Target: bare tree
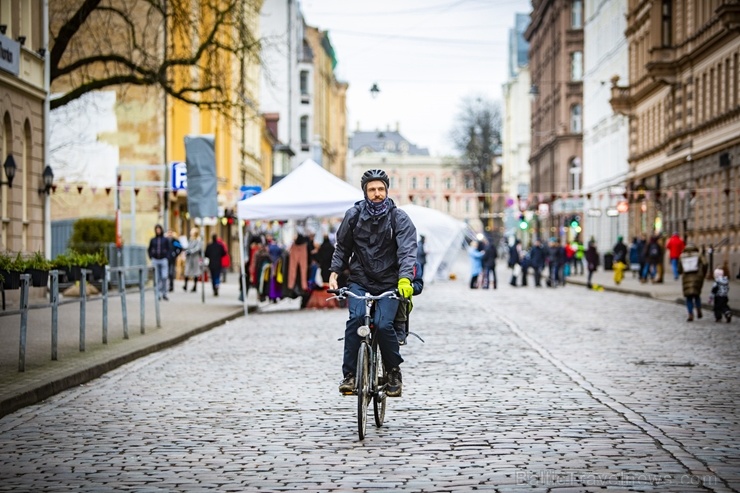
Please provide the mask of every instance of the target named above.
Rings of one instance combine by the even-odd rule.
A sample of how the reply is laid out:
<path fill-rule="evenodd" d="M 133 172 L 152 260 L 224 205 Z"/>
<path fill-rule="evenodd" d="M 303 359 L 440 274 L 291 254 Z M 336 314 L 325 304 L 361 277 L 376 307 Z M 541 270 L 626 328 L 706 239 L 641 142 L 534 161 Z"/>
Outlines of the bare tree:
<path fill-rule="evenodd" d="M 451 131 L 451 137 L 455 147 L 461 154 L 462 158 L 460 168 L 467 174 L 472 177 L 476 192 L 480 194 L 479 202 L 482 206 L 479 210 L 479 216 L 488 233 L 491 235 L 493 207 L 492 188 L 494 159 L 501 146 L 502 116 L 500 105 L 496 102 L 484 98 L 480 96 L 467 96 L 462 101 L 460 110 L 457 116 L 455 125 Z"/>
<path fill-rule="evenodd" d="M 245 95 L 239 90 L 245 63 L 259 64 L 260 43 L 251 28 L 251 21 L 259 15 L 259 0 L 96 0 L 61 0 L 49 2 L 50 16 L 50 75 L 54 96 L 51 102 L 51 109 L 59 108 L 90 92 L 117 86 L 159 86 L 171 97 L 186 103 L 232 115 L 245 104 Z"/>

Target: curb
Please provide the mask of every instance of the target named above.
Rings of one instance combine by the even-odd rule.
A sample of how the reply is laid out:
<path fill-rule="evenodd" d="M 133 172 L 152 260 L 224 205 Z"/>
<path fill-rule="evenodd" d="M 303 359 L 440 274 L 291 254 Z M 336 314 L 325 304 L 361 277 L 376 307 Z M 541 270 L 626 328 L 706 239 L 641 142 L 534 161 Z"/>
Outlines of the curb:
<path fill-rule="evenodd" d="M 604 291 L 616 292 L 617 293 L 638 296 L 653 299 L 658 301 L 671 302 L 669 299 L 657 297 L 649 293 L 635 290 L 626 289 L 618 287 L 601 285 Z M 566 278 L 566 283 L 576 286 L 586 286 L 586 282 L 583 282 Z M 683 297 L 679 297 L 674 300 L 675 304 L 685 305 L 685 300 Z M 734 316 L 740 316 L 740 309 L 732 308 L 730 310 Z M 713 310 L 713 305 L 705 302 L 706 303 L 702 303 L 702 307 Z"/>
<path fill-rule="evenodd" d="M 90 381 L 112 370 L 142 357 L 179 344 L 194 336 L 210 330 L 227 322 L 244 316 L 243 308 L 235 312 L 202 326 L 150 345 L 113 358 L 107 361 L 91 365 L 47 382 L 13 396 L 0 401 L 0 418 L 27 406 L 35 404 L 63 391 Z M 256 311 L 256 307 L 249 306 L 248 313 Z"/>

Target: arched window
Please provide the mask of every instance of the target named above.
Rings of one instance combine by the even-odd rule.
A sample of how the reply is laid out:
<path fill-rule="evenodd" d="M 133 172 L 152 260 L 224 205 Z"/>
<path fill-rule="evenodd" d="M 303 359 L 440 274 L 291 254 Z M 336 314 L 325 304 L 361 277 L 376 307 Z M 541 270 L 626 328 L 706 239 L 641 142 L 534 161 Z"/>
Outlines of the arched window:
<path fill-rule="evenodd" d="M 571 106 L 570 123 L 570 133 L 582 133 L 582 108 L 580 104 L 575 104 Z"/>

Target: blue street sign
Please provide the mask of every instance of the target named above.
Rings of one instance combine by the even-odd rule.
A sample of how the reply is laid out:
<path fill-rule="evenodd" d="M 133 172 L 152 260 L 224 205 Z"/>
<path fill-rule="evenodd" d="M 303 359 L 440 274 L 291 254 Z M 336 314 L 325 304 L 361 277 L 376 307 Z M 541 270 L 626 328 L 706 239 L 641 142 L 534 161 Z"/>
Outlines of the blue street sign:
<path fill-rule="evenodd" d="M 171 165 L 171 184 L 172 190 L 187 190 L 187 167 L 185 162 L 173 162 Z"/>
<path fill-rule="evenodd" d="M 239 201 L 243 200 L 259 193 L 263 190 L 261 186 L 244 186 L 244 185 L 240 187 L 240 196 Z"/>

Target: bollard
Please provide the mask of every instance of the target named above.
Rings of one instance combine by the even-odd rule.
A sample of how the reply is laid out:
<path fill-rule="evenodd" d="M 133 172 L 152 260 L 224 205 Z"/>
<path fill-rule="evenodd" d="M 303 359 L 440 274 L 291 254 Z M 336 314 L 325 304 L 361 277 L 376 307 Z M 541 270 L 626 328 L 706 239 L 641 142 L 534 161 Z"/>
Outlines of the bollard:
<path fill-rule="evenodd" d="M 157 286 L 158 276 L 157 271 L 158 270 L 154 269 L 154 277 L 155 281 L 154 298 L 155 311 L 156 321 L 156 327 L 161 328 L 160 310 L 159 297 L 157 291 Z"/>
<path fill-rule="evenodd" d="M 129 339 L 128 325 L 127 312 L 126 300 L 125 277 L 125 273 L 122 268 L 119 272 L 119 288 L 121 296 L 122 311 L 123 325 L 123 329 L 124 339 Z"/>
<path fill-rule="evenodd" d="M 140 266 L 139 271 L 139 279 L 140 301 L 140 330 L 141 334 L 145 334 L 145 293 L 144 268 Z M 155 294 L 156 292 L 156 283 L 155 285 Z"/>
<path fill-rule="evenodd" d="M 50 270 L 51 282 L 51 290 L 50 294 L 51 310 L 51 357 L 52 361 L 56 361 L 58 358 L 58 319 L 59 297 L 59 270 Z"/>
<path fill-rule="evenodd" d="M 30 280 L 30 274 L 21 274 L 21 282 L 20 305 L 21 314 L 20 329 L 19 358 L 19 372 L 25 372 L 25 367 L 26 341 L 28 317 L 28 303 Z"/>
<path fill-rule="evenodd" d="M 110 273 L 110 268 L 107 264 L 104 267 L 104 275 L 102 281 L 102 343 L 107 345 L 108 341 L 108 285 Z"/>
<path fill-rule="evenodd" d="M 87 280 L 86 278 L 88 270 L 86 269 L 81 269 L 80 290 L 80 321 L 79 344 L 79 352 L 85 352 L 85 333 L 86 329 L 85 325 L 86 317 L 86 286 Z"/>

